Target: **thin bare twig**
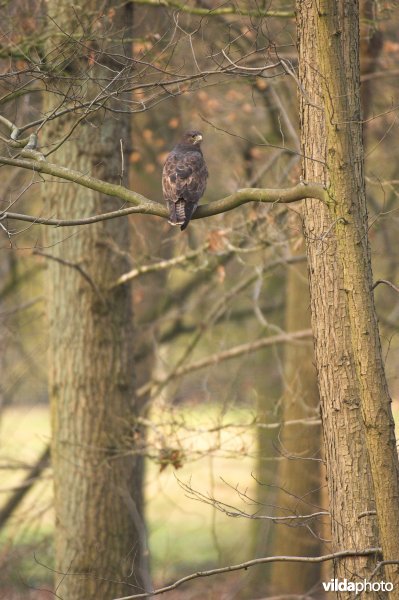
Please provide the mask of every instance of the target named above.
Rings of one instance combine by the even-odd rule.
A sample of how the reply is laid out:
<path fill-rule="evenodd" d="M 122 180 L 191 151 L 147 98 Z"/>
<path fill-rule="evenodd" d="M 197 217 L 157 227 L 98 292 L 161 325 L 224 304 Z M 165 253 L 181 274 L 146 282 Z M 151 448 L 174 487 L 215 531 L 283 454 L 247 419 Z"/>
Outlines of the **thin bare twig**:
<path fill-rule="evenodd" d="M 395 291 L 398 293 L 399 293 L 399 287 L 396 286 L 396 285 L 389 281 L 384 279 L 379 279 L 381 280 L 378 280 L 373 284 L 372 289 L 373 290 L 380 284 L 384 284 L 389 286 L 390 287 Z"/>
<path fill-rule="evenodd" d="M 323 516 L 330 516 L 330 513 L 326 511 L 319 511 L 311 514 L 301 515 L 292 514 L 284 516 L 262 515 L 256 513 L 252 514 L 243 511 L 236 507 L 226 503 L 192 488 L 190 484 L 185 483 L 178 479 L 177 480 L 178 484 L 186 493 L 189 498 L 195 500 L 202 502 L 211 506 L 230 517 L 243 518 L 254 520 L 266 520 L 283 524 L 292 523 L 298 525 L 305 525 L 307 521 Z"/>
<path fill-rule="evenodd" d="M 4 506 L 0 511 L 0 530 L 17 507 L 41 475 L 44 469 L 48 466 L 50 455 L 50 447 L 46 446 L 36 463 L 33 465 L 21 484 L 15 489 L 15 493 L 11 496 Z"/>
<path fill-rule="evenodd" d="M 48 259 L 52 260 L 61 264 L 72 268 L 78 271 L 80 274 L 89 284 L 104 304 L 105 302 L 105 298 L 96 284 L 84 269 L 77 263 L 64 259 L 55 256 L 38 250 L 34 250 L 33 253 L 34 255 L 38 255 Z"/>

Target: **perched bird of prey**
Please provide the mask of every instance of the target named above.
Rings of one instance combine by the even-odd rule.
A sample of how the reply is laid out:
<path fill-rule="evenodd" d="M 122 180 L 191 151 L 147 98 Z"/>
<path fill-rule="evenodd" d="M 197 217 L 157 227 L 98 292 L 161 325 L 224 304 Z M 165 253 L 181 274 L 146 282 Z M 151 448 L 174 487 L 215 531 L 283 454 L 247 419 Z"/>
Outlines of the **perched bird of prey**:
<path fill-rule="evenodd" d="M 193 130 L 185 133 L 180 141 L 168 155 L 163 170 L 162 182 L 163 194 L 169 209 L 169 224 L 174 225 L 181 225 L 181 230 L 185 229 L 197 207 L 200 199 L 204 195 L 208 174 L 208 170 L 200 146 L 203 136 L 199 131 Z"/>

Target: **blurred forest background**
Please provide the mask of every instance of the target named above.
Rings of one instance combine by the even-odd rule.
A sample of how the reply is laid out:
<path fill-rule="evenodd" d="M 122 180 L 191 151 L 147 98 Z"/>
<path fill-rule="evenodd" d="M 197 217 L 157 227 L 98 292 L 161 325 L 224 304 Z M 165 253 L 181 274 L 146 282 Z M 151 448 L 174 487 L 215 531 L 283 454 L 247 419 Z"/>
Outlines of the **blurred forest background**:
<path fill-rule="evenodd" d="M 100 323 L 105 337 L 109 329 L 100 305 L 102 275 L 115 284 L 118 303 L 125 287 L 133 310 L 114 304 L 128 339 L 114 342 L 127 347 L 136 392 L 133 416 L 119 428 L 124 409 L 116 413 L 112 456 L 133 456 L 140 471 L 135 508 L 141 512 L 139 542 L 156 588 L 190 573 L 275 554 L 317 555 L 329 552 L 329 528 L 318 395 L 312 345 L 305 245 L 302 231 L 300 202 L 286 205 L 254 203 L 205 219 L 194 220 L 183 234 L 155 215 L 133 214 L 115 219 L 105 234 L 98 224 L 55 227 L 9 219 L 1 220 L 0 353 L 0 598 L 5 600 L 53 598 L 54 526 L 53 470 L 48 456 L 51 439 L 49 391 L 74 378 L 84 360 L 106 371 L 108 338 L 85 348 L 87 310 Z M 133 22 L 127 34 L 113 3 L 76 3 L 70 11 L 66 2 L 1 1 L 0 75 L 3 155 L 17 155 L 18 147 L 5 149 L 7 123 L 39 124 L 39 144 L 32 151 L 52 152 L 50 161 L 127 187 L 151 199 L 162 202 L 161 175 L 165 157 L 186 129 L 199 129 L 204 135 L 203 151 L 210 171 L 205 202 L 220 199 L 242 188 L 289 188 L 301 179 L 301 155 L 299 135 L 296 32 L 291 2 L 217 2 L 202 0 L 185 3 L 143 1 L 125 5 Z M 398 133 L 399 20 L 396 2 L 361 1 L 361 64 L 368 209 L 374 278 L 398 282 L 398 211 L 399 169 L 395 140 Z M 260 598 L 269 596 L 322 598 L 320 581 L 331 577 L 330 566 L 304 565 L 282 569 L 277 563 L 195 582 L 168 594 L 168 598 Z M 51 219 L 85 218 L 106 210 L 93 203 L 91 190 L 2 164 L 1 209 Z M 398 393 L 398 294 L 382 285 L 375 292 L 386 371 L 396 414 Z M 115 397 L 132 383 L 118 382 L 118 391 L 97 389 L 93 370 L 92 410 L 110 421 Z M 111 109 L 84 110 L 84 103 L 108 89 L 117 90 Z M 49 117 L 65 105 L 75 107 L 62 121 L 63 134 Z M 125 70 L 117 82 L 109 76 L 119 59 Z M 59 294 L 69 306 L 48 308 L 48 301 Z M 119 199 L 107 200 L 106 211 L 127 208 Z M 120 36 L 106 56 L 107 31 Z M 64 407 L 79 420 L 80 402 Z M 91 255 L 89 231 L 99 231 Z M 99 298 L 87 308 L 87 293 Z M 125 272 L 131 288 L 117 280 Z M 290 522 L 289 516 L 318 514 Z M 58 321 L 57 338 L 48 330 Z M 181 78 L 174 86 L 158 82 Z M 84 404 L 89 394 L 80 381 Z M 262 70 L 283 58 L 283 65 Z M 113 124 L 129 119 L 119 130 Z"/>

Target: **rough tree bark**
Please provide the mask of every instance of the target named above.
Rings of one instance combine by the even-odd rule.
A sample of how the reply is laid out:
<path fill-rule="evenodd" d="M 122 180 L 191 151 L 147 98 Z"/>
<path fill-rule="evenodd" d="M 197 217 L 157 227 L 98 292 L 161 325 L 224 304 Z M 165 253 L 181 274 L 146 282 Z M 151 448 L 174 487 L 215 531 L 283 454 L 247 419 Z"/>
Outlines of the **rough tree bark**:
<path fill-rule="evenodd" d="M 310 200 L 306 201 L 304 225 L 308 252 L 312 318 L 315 340 L 315 356 L 320 391 L 332 524 L 333 549 L 377 547 L 381 542 L 384 560 L 399 559 L 399 514 L 398 463 L 390 401 L 385 377 L 373 299 L 363 168 L 363 153 L 359 73 L 358 1 L 328 0 L 318 3 L 308 0 L 297 1 L 301 119 L 304 177 L 310 181 L 326 181 L 330 200 L 328 209 Z M 377 560 L 355 558 L 336 563 L 337 577 L 354 580 L 358 577 L 369 577 Z M 387 565 L 385 579 L 397 583 L 397 565 Z M 391 594 L 391 598 L 398 598 L 397 591 Z"/>
<path fill-rule="evenodd" d="M 64 234 L 55 228 L 48 229 L 47 250 L 53 257 L 48 263 L 48 289 L 50 388 L 52 419 L 52 458 L 54 477 L 56 524 L 56 557 L 55 561 L 57 593 L 65 600 L 104 600 L 140 591 L 149 586 L 145 562 L 145 534 L 142 519 L 142 459 L 135 454 L 138 431 L 134 436 L 132 424 L 138 409 L 135 397 L 134 356 L 134 337 L 130 284 L 108 290 L 109 284 L 130 267 L 126 258 L 130 243 L 128 220 L 109 220 Z M 120 183 L 121 169 L 120 139 L 126 149 L 130 144 L 130 115 L 109 116 L 97 113 L 81 123 L 78 131 L 58 151 L 60 162 L 110 182 Z M 75 219 L 118 208 L 114 200 L 72 183 L 46 181 L 44 188 L 51 213 Z M 107 35 L 120 39 L 132 16 L 129 7 L 113 8 L 111 2 L 102 4 L 102 15 L 93 0 L 85 3 L 85 15 L 79 14 L 80 24 L 95 19 L 94 31 L 104 45 Z M 47 3 L 49 14 L 54 20 L 54 30 L 78 35 L 81 31 L 69 2 L 51 0 Z M 96 67 L 92 73 L 104 87 L 123 61 L 120 42 L 113 43 L 112 52 L 120 52 L 115 59 L 96 56 L 99 62 L 108 61 L 108 69 Z M 46 128 L 44 142 L 47 149 L 64 137 L 70 130 L 77 117 L 67 117 Z M 72 86 L 75 77 L 84 73 L 83 60 L 74 56 L 66 60 L 59 86 Z M 84 94 L 84 85 L 95 86 L 81 77 L 76 83 L 76 94 Z M 46 93 L 45 111 L 53 108 L 54 96 Z M 94 42 L 85 42 L 91 48 Z M 62 51 L 68 54 L 68 45 Z"/>

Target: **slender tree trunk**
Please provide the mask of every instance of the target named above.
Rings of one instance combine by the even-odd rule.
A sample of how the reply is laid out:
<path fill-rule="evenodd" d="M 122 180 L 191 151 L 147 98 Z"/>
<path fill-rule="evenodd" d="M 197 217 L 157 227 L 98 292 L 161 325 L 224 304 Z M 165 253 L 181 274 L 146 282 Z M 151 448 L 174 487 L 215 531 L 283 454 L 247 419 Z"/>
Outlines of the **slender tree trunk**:
<path fill-rule="evenodd" d="M 276 430 L 269 430 L 259 427 L 256 432 L 256 442 L 257 446 L 254 473 L 257 482 L 256 487 L 256 502 L 259 507 L 259 514 L 270 514 L 269 507 L 275 505 L 277 492 L 274 486 L 278 465 L 275 459 L 277 441 Z M 276 408 L 281 397 L 281 379 L 270 370 L 267 375 L 268 385 L 266 390 L 264 385 L 265 377 L 263 372 L 260 381 L 255 381 L 259 394 L 256 413 L 259 424 L 279 421 L 281 411 Z M 269 521 L 256 519 L 251 522 L 251 556 L 258 557 L 266 556 L 270 551 L 275 533 L 274 524 Z M 245 599 L 251 594 L 256 597 L 268 590 L 270 579 L 271 570 L 262 565 L 249 569 L 244 582 L 244 586 L 238 597 Z M 262 353 L 262 362 L 266 365 L 273 365 L 276 357 L 274 351 L 271 349 Z M 273 294 L 273 288 L 268 281 L 267 293 Z"/>
<path fill-rule="evenodd" d="M 284 427 L 280 435 L 281 451 L 287 458 L 279 464 L 277 484 L 280 490 L 276 500 L 276 506 L 282 509 L 277 513 L 281 516 L 309 514 L 320 511 L 321 495 L 321 488 L 325 483 L 320 454 L 321 438 L 320 425 L 297 425 Z M 285 349 L 284 368 L 284 388 L 282 421 L 311 418 L 317 417 L 319 413 L 319 400 L 312 348 L 308 343 L 297 345 L 287 345 Z M 273 555 L 287 555 L 314 556 L 322 553 L 322 518 L 304 523 L 302 527 L 285 524 L 275 526 L 273 550 Z M 288 268 L 286 290 L 286 322 L 285 329 L 289 332 L 310 327 L 309 296 L 306 265 L 300 265 Z M 321 566 L 294 563 L 288 568 L 282 563 L 275 563 L 272 568 L 271 584 L 273 592 L 277 594 L 287 593 L 298 594 L 309 592 L 320 580 Z M 290 232 L 301 227 L 299 219 L 293 213 L 290 217 Z M 295 239 L 292 249 L 292 253 L 303 254 L 303 249 L 298 247 Z"/>
<path fill-rule="evenodd" d="M 399 513 L 398 464 L 390 402 L 383 366 L 377 323 L 373 301 L 371 268 L 367 234 L 367 219 L 363 170 L 363 149 L 359 89 L 359 34 L 358 3 L 354 0 L 348 2 L 327 0 L 317 4 L 310 0 L 297 1 L 297 11 L 300 63 L 302 140 L 305 178 L 309 181 L 325 181 L 328 186 L 330 201 L 328 209 L 315 201 L 306 201 L 304 223 L 308 249 L 312 319 L 315 338 L 315 354 L 321 401 L 332 524 L 333 549 L 355 548 L 363 549 L 382 545 L 384 559 L 399 559 Z M 351 580 L 361 577 L 369 578 L 376 563 L 376 557 L 368 559 L 349 559 L 336 564 L 337 576 Z M 397 567 L 389 565 L 384 578 L 395 583 Z M 390 597 L 397 598 L 398 592 L 393 592 Z M 369 513 L 377 509 L 377 517 Z"/>
<path fill-rule="evenodd" d="M 138 410 L 135 398 L 134 355 L 134 338 L 130 285 L 108 290 L 109 284 L 129 268 L 125 255 L 130 249 L 128 221 L 120 219 L 107 221 L 66 233 L 55 229 L 48 229 L 48 251 L 54 258 L 48 261 L 48 308 L 50 331 L 50 389 L 52 420 L 52 458 L 54 477 L 56 524 L 56 557 L 55 561 L 57 593 L 65 600 L 110 600 L 115 597 L 138 592 L 149 586 L 145 562 L 145 533 L 142 518 L 142 459 L 135 452 L 140 432 L 133 429 L 134 417 Z M 109 116 L 97 113 L 80 124 L 78 131 L 57 151 L 60 163 L 114 183 L 120 183 L 121 167 L 120 139 L 126 149 L 130 144 L 130 115 Z M 59 181 L 44 184 L 51 214 L 79 218 L 115 209 L 114 201 L 85 188 Z M 123 27 L 128 26 L 132 15 L 128 7 L 112 9 L 112 3 L 104 3 L 102 16 L 96 14 L 96 2 L 86 2 L 85 9 L 97 20 L 93 31 L 99 36 L 121 38 Z M 47 9 L 61 31 L 68 33 L 80 31 L 69 3 L 49 0 Z M 67 117 L 51 128 L 45 139 L 48 148 L 68 133 L 76 119 Z M 116 60 L 102 56 L 98 62 L 109 60 L 109 70 L 98 68 L 94 76 L 102 75 L 101 85 L 105 86 L 112 69 L 121 68 L 122 50 Z M 70 86 L 82 64 L 69 63 L 64 76 Z M 76 81 L 77 93 L 85 91 Z M 111 52 L 119 52 L 115 42 Z"/>
<path fill-rule="evenodd" d="M 382 31 L 378 26 L 377 14 L 378 8 L 378 0 L 362 0 L 361 5 L 361 22 L 362 20 L 360 51 L 361 57 L 361 74 L 368 75 L 372 75 L 378 68 L 378 61 L 383 45 L 383 35 Z M 367 119 L 370 114 L 373 101 L 373 93 L 376 89 L 374 82 L 370 79 L 366 79 L 361 86 L 361 99 L 363 118 Z M 363 128 L 363 136 L 367 131 L 367 126 Z"/>

